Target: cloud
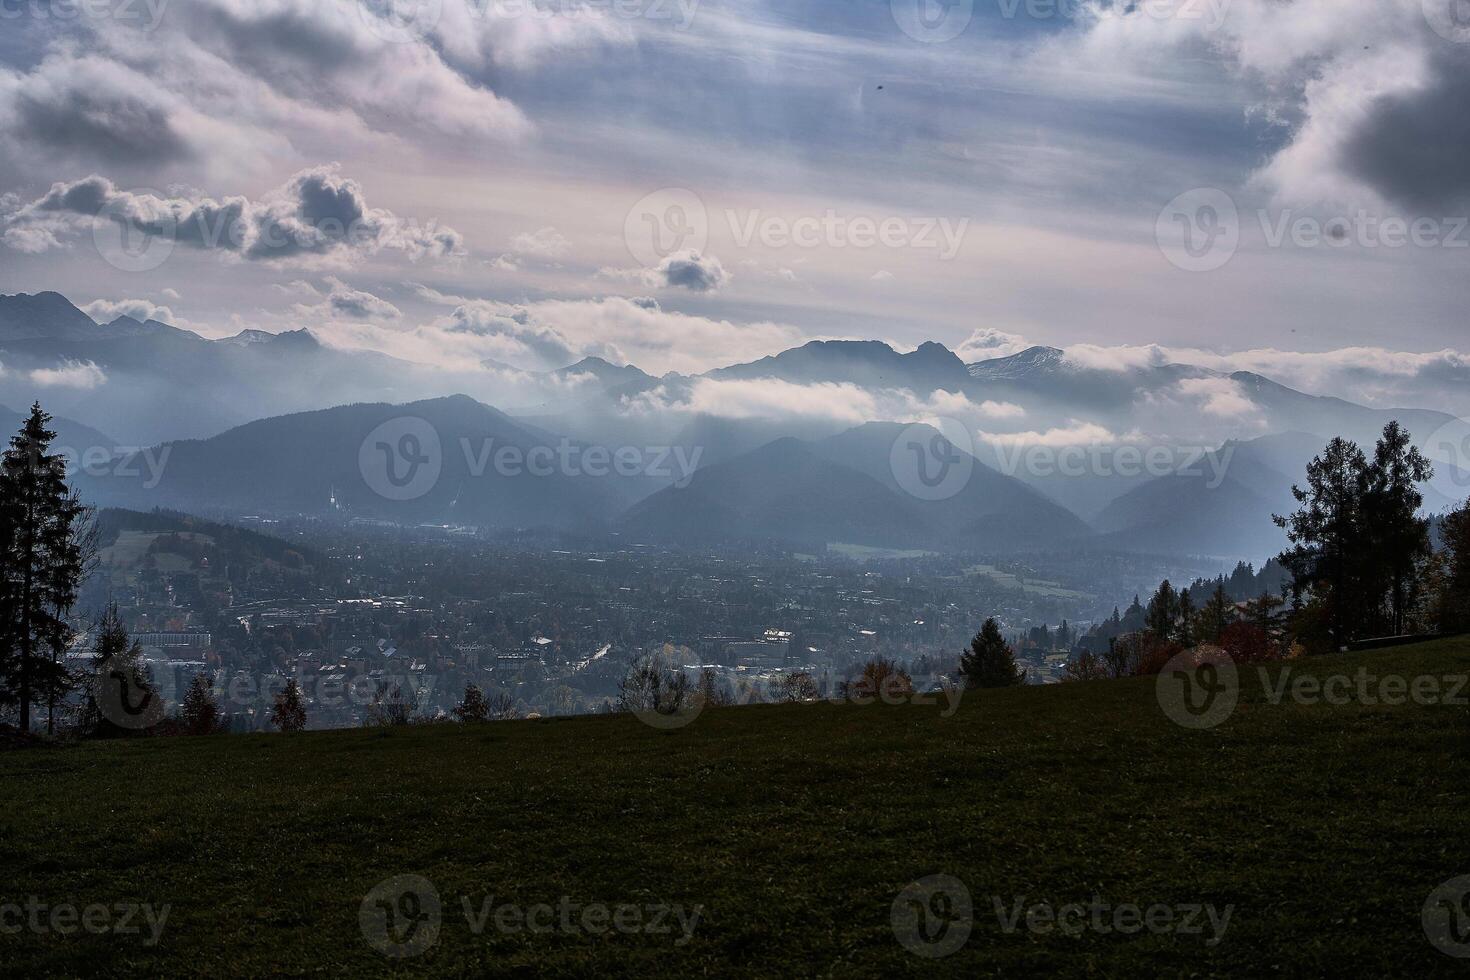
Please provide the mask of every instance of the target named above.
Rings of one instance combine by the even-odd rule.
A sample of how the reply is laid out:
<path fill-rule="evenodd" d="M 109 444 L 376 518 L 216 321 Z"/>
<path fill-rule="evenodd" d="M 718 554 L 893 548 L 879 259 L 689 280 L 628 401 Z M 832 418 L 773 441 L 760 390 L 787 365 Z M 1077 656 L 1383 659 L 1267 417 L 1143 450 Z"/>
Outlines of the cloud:
<path fill-rule="evenodd" d="M 670 255 L 662 261 L 655 271 L 663 285 L 688 289 L 697 292 L 708 292 L 718 290 L 729 282 L 731 277 L 724 269 L 718 258 L 711 256 L 703 256 L 695 250 L 687 250 Z"/>
<path fill-rule="evenodd" d="M 100 367 L 91 361 L 81 362 L 68 359 L 55 368 L 44 368 L 32 370 L 29 375 L 31 382 L 41 387 L 71 388 L 85 390 L 94 389 L 106 383 L 107 379 L 106 375 Z"/>
<path fill-rule="evenodd" d="M 683 314 L 619 297 L 591 300 L 548 300 L 514 305 L 490 300 L 465 300 L 450 313 L 408 330 L 391 329 L 373 324 L 338 322 L 312 326 L 324 342 L 341 347 L 370 348 L 408 360 L 459 370 L 477 368 L 488 359 L 533 372 L 564 367 L 587 356 L 599 356 L 619 364 L 635 364 L 656 376 L 670 371 L 690 374 L 752 359 L 797 345 L 803 335 L 793 327 L 769 322 L 739 323 Z M 446 302 L 464 299 L 427 290 Z"/>
<path fill-rule="evenodd" d="M 1054 448 L 1099 445 L 1113 445 L 1123 442 L 1138 441 L 1138 433 L 1120 435 L 1096 423 L 1073 419 L 1063 426 L 1054 427 L 1043 431 L 1030 431 L 1010 433 L 977 432 L 979 439 L 994 445 L 1011 447 L 1024 446 L 1038 446 Z"/>
<path fill-rule="evenodd" d="M 142 16 L 158 4 L 124 4 L 104 18 L 49 19 L 38 57 L 0 71 L 0 137 L 22 164 L 62 161 L 141 170 L 194 162 L 221 172 L 239 173 L 265 150 L 285 160 L 311 145 L 347 144 L 416 143 L 425 138 L 498 144 L 522 140 L 533 128 L 519 108 L 492 90 L 487 79 L 514 51 L 548 51 L 582 42 L 586 31 L 565 31 L 558 11 L 522 17 L 519 25 L 499 17 L 469 17 L 471 3 L 444 2 L 445 15 L 424 38 L 398 38 L 370 4 L 352 0 L 191 0 L 167 6 L 153 24 L 134 23 L 123 7 Z"/>
<path fill-rule="evenodd" d="M 1183 399 L 1196 402 L 1203 413 L 1220 418 L 1246 420 L 1264 418 L 1262 409 L 1250 398 L 1249 394 L 1238 381 L 1228 378 L 1195 378 L 1181 380 L 1175 387 L 1175 392 Z"/>
<path fill-rule="evenodd" d="M 797 383 L 775 378 L 733 379 L 696 378 L 688 384 L 664 385 L 626 400 L 626 410 L 637 415 L 671 412 L 739 419 L 786 419 L 823 420 L 850 426 L 871 421 L 932 422 L 941 419 L 954 419 L 970 423 L 983 419 L 1017 418 L 1026 414 L 1019 406 L 991 401 L 976 405 L 963 394 L 939 390 L 923 398 L 906 389 L 869 389 L 850 383 Z"/>
<path fill-rule="evenodd" d="M 141 322 L 152 320 L 172 325 L 175 321 L 174 313 L 169 307 L 155 304 L 147 300 L 139 299 L 125 299 L 116 301 L 98 300 L 81 307 L 86 314 L 100 324 L 110 323 L 120 317 L 126 316 Z"/>
<path fill-rule="evenodd" d="M 598 277 L 624 280 L 652 288 L 681 288 L 696 292 L 714 292 L 729 283 L 732 278 L 718 258 L 690 249 L 668 255 L 654 268 L 621 269 L 608 267 L 598 270 Z"/>
<path fill-rule="evenodd" d="M 353 288 L 338 278 L 328 276 L 325 281 L 329 289 L 324 295 L 312 288 L 314 293 L 323 300 L 315 305 L 298 304 L 294 309 L 295 316 L 324 320 L 336 319 L 365 320 L 393 320 L 401 317 L 401 311 L 391 303 L 363 290 Z"/>
<path fill-rule="evenodd" d="M 1451 349 L 1426 352 L 1404 352 L 1381 347 L 1357 346 L 1317 352 L 1290 351 L 1277 348 L 1256 348 L 1232 352 L 1190 347 L 1172 347 L 1158 344 L 1108 346 L 1091 344 L 1068 346 L 1065 350 L 1066 363 L 1078 368 L 1128 373 L 1176 365 L 1188 365 L 1225 375 L 1244 373 L 1259 375 L 1306 393 L 1344 398 L 1374 407 L 1395 408 L 1426 406 L 1459 414 L 1470 414 L 1470 354 Z M 1175 390 L 1178 395 L 1202 396 L 1221 413 L 1243 407 L 1236 398 L 1245 390 L 1228 378 L 1187 382 L 1189 387 Z"/>
<path fill-rule="evenodd" d="M 1080 59 L 1090 68 L 1126 72 L 1133 66 L 1158 63 L 1160 52 L 1197 62 L 1212 56 L 1255 94 L 1254 115 L 1276 126 L 1275 149 L 1257 177 L 1282 203 L 1346 207 L 1391 205 L 1440 216 L 1470 200 L 1470 173 L 1462 164 L 1470 152 L 1470 121 L 1462 110 L 1470 91 L 1470 47 L 1445 36 L 1465 32 L 1451 17 L 1458 0 L 1234 0 L 1221 6 L 1178 0 L 1164 6 L 1137 4 L 1126 15 L 1099 0 L 1088 0 L 1081 33 L 1048 49 L 1052 58 Z"/>
<path fill-rule="evenodd" d="M 511 243 L 512 250 L 517 254 L 534 256 L 545 259 L 552 259 L 566 255 L 571 247 L 571 243 L 553 227 L 545 227 L 533 233 L 523 233 L 516 236 Z"/>
<path fill-rule="evenodd" d="M 981 328 L 973 331 L 971 335 L 955 349 L 955 353 L 963 360 L 967 362 L 998 358 L 1014 354 L 1026 349 L 1030 346 L 1021 336 L 990 328 Z"/>
<path fill-rule="evenodd" d="M 28 252 L 60 247 L 63 237 L 95 222 L 111 222 L 192 248 L 252 261 L 283 262 L 291 259 L 348 261 L 388 250 L 400 251 L 413 261 L 464 254 L 460 234 L 431 221 L 424 225 L 369 206 L 360 185 L 331 165 L 301 171 L 279 190 L 254 203 L 242 196 L 217 200 L 207 197 L 167 198 L 121 190 L 105 177 L 95 175 L 70 183 L 55 183 L 47 194 L 15 211 L 7 220 L 3 240 L 13 248 Z"/>

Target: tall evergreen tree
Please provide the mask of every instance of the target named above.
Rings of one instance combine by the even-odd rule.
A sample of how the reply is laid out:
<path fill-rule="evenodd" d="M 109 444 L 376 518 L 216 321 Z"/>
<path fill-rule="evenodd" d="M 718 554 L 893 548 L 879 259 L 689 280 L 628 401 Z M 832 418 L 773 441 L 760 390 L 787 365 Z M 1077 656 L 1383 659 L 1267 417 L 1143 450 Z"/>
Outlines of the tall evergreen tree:
<path fill-rule="evenodd" d="M 1188 588 L 1181 590 L 1178 600 L 1178 618 L 1174 640 L 1187 647 L 1193 646 L 1195 642 L 1195 623 L 1196 613 L 1190 591 Z"/>
<path fill-rule="evenodd" d="M 1280 555 L 1280 560 L 1292 573 L 1296 585 L 1323 601 L 1334 648 L 1344 648 L 1356 631 L 1362 610 L 1361 568 L 1364 542 L 1363 505 L 1368 486 L 1368 465 L 1360 448 L 1350 441 L 1335 437 L 1321 454 L 1307 465 L 1307 487 L 1292 486 L 1292 494 L 1300 506 L 1296 513 L 1273 518 L 1285 530 L 1293 548 Z"/>
<path fill-rule="evenodd" d="M 1405 633 L 1408 612 L 1418 598 L 1421 565 L 1430 553 L 1429 521 L 1418 516 L 1424 498 L 1417 486 L 1433 476 L 1433 467 L 1412 443 L 1410 434 L 1395 420 L 1385 426 L 1368 470 L 1368 485 L 1364 503 L 1364 525 L 1368 538 L 1365 549 L 1374 593 L 1386 602 L 1388 612 L 1387 625 L 1394 635 Z"/>
<path fill-rule="evenodd" d="M 1145 625 L 1146 630 L 1162 639 L 1171 639 L 1175 636 L 1178 611 L 1178 600 L 1170 582 L 1166 579 L 1161 584 L 1151 600 L 1147 610 Z"/>
<path fill-rule="evenodd" d="M 129 636 L 119 617 L 115 603 L 109 605 L 96 626 L 91 667 L 91 677 L 81 725 L 82 731 L 90 737 L 109 738 L 141 734 L 164 717 L 163 698 L 154 687 L 139 646 Z"/>
<path fill-rule="evenodd" d="M 276 695 L 271 714 L 271 720 L 281 732 L 299 732 L 305 728 L 307 718 L 305 704 L 298 683 L 294 678 L 289 680 L 285 689 Z"/>
<path fill-rule="evenodd" d="M 1026 671 L 1018 667 L 1011 647 L 1003 638 L 996 620 L 991 618 L 985 621 L 980 632 L 972 641 L 968 651 L 962 653 L 960 661 L 960 672 L 967 688 L 997 688 L 1019 685 L 1025 683 Z"/>
<path fill-rule="evenodd" d="M 45 703 L 52 707 L 47 726 L 54 729 L 54 704 L 71 683 L 61 656 L 72 634 L 67 619 L 95 547 L 90 511 L 66 485 L 64 456 L 49 451 L 56 434 L 48 427 L 51 420 L 37 402 L 0 460 L 0 525 L 6 528 L 0 539 L 0 603 L 9 632 L 4 650 L 0 650 L 0 695 L 18 707 L 20 729 L 30 730 L 32 704 Z"/>
<path fill-rule="evenodd" d="M 1199 618 L 1199 640 L 1213 644 L 1218 644 L 1221 635 L 1235 618 L 1234 604 L 1226 593 L 1223 578 L 1217 582 L 1215 590 L 1201 611 Z"/>

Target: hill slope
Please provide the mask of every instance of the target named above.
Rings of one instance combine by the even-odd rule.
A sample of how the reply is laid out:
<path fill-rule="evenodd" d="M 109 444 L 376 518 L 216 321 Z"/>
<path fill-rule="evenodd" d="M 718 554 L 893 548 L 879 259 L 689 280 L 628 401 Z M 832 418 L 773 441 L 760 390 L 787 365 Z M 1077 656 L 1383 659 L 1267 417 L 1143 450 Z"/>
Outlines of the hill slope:
<path fill-rule="evenodd" d="M 146 902 L 171 908 L 161 939 L 25 932 L 6 937 L 6 960 L 14 973 L 192 975 L 467 973 L 565 975 L 1234 975 L 1463 975 L 1463 964 L 1436 951 L 1424 937 L 1420 913 L 1436 886 L 1469 870 L 1463 851 L 1470 758 L 1464 706 L 1271 705 L 1251 673 L 1234 717 L 1209 732 L 1177 728 L 1159 712 L 1152 679 L 970 694 L 948 720 L 939 706 L 800 705 L 709 710 L 686 729 L 658 732 L 625 715 L 496 725 L 144 741 L 0 754 L 0 779 L 13 792 L 1 849 L 12 893 L 52 903 Z M 1232 906 L 1222 942 L 1204 935 L 1004 931 L 995 905 L 1092 903 Z M 692 937 L 651 935 L 472 930 L 464 908 L 562 902 L 702 906 Z M 941 960 L 919 959 L 896 941 L 890 916 L 905 884 L 938 873 L 966 883 L 974 904 L 973 931 L 961 950 Z M 436 942 L 419 960 L 385 960 L 365 942 L 359 916 L 370 889 L 410 873 L 431 882 L 443 904 Z M 1295 673 L 1462 674 L 1470 670 L 1470 643 L 1448 642 L 1303 662 Z"/>

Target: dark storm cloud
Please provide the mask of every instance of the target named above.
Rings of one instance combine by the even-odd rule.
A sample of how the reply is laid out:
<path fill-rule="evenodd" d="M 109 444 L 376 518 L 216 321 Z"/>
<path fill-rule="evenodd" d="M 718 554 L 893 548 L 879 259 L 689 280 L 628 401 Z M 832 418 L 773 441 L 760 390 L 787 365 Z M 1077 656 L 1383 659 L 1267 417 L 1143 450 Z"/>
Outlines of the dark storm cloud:
<path fill-rule="evenodd" d="M 188 144 L 172 127 L 168 112 L 162 107 L 122 93 L 71 87 L 44 93 L 22 92 L 16 98 L 15 107 L 19 128 L 29 139 L 69 155 L 89 154 L 124 163 L 176 162 L 192 156 Z"/>
<path fill-rule="evenodd" d="M 1359 128 L 1344 146 L 1345 164 L 1350 171 L 1391 201 L 1420 210 L 1462 206 L 1470 202 L 1470 51 L 1463 45 L 1437 52 L 1431 60 L 1429 82 L 1420 89 L 1380 96 Z"/>

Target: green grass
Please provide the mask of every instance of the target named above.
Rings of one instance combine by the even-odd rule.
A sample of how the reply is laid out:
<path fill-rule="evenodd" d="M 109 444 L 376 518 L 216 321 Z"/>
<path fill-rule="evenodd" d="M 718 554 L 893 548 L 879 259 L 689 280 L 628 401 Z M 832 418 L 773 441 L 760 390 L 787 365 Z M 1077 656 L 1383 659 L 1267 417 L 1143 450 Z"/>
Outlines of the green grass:
<path fill-rule="evenodd" d="M 350 975 L 418 972 L 549 975 L 1112 975 L 1451 975 L 1466 965 L 1435 950 L 1422 934 L 1421 908 L 1436 885 L 1469 871 L 1470 710 L 1462 706 L 1271 705 L 1249 671 L 1238 711 L 1220 728 L 1195 732 L 1172 725 L 1158 708 L 1153 679 L 972 694 L 948 720 L 933 706 L 808 705 L 709 710 L 684 730 L 660 732 L 627 717 L 332 733 L 146 741 L 0 754 L 0 902 L 169 904 L 169 919 L 157 947 L 140 937 L 0 933 L 0 959 L 9 975 Z M 676 948 L 672 936 L 472 933 L 460 902 L 503 902 L 703 905 L 693 940 Z M 1012 902 L 1234 905 L 1225 939 L 1208 947 L 1203 936 L 1003 933 L 991 897 Z M 889 912 L 905 883 L 935 873 L 962 879 L 975 900 L 975 926 L 964 949 L 942 960 L 921 960 L 895 940 Z M 438 942 L 419 959 L 388 960 L 368 946 L 358 923 L 363 898 L 380 880 L 422 874 L 436 885 L 445 911 Z M 1293 670 L 1445 675 L 1470 673 L 1470 643 L 1461 640 L 1311 661 Z"/>

